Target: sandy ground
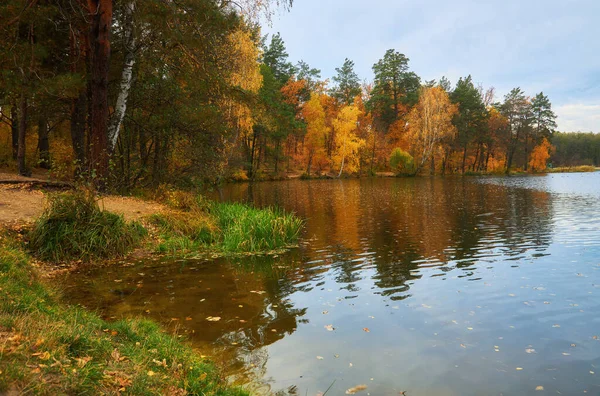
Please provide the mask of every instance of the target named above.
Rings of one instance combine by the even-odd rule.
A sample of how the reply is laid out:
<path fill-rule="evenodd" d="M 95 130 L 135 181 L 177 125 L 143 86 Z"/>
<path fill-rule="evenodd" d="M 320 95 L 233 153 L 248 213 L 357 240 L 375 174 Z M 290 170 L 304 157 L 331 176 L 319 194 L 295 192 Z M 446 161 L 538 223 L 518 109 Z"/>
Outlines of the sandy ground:
<path fill-rule="evenodd" d="M 42 212 L 45 206 L 46 194 L 39 189 L 32 185 L 32 181 L 39 181 L 44 179 L 30 178 L 26 178 L 9 173 L 4 173 L 0 172 L 0 181 L 5 180 L 16 180 L 24 182 L 17 184 L 0 184 L 0 225 L 8 226 L 33 222 Z M 164 210 L 163 206 L 155 202 L 150 202 L 135 198 L 116 196 L 108 196 L 100 198 L 99 203 L 100 207 L 111 212 L 122 214 L 127 220 L 136 220 L 146 216 Z"/>

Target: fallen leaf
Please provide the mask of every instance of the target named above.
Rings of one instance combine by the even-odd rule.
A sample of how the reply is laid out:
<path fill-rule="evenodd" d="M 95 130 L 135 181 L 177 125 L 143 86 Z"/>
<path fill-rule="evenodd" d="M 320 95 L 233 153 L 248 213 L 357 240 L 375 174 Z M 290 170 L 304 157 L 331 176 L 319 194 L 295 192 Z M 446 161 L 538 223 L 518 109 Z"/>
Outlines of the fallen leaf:
<path fill-rule="evenodd" d="M 370 332 L 370 329 L 366 327 L 362 329 L 364 330 L 362 331 L 368 332 L 366 333 Z"/>
<path fill-rule="evenodd" d="M 333 325 L 329 324 L 330 325 L 326 325 L 324 326 L 327 331 L 334 331 L 334 329 Z"/>
<path fill-rule="evenodd" d="M 524 369 L 520 367 L 516 367 L 516 370 L 519 371 L 523 370 Z"/>
<path fill-rule="evenodd" d="M 215 322 L 220 320 L 222 318 L 220 317 L 216 317 L 210 316 L 205 319 L 208 321 Z"/>
<path fill-rule="evenodd" d="M 325 359 L 321 356 L 317 356 L 315 357 L 319 360 L 323 360 Z"/>
<path fill-rule="evenodd" d="M 538 386 L 534 389 L 537 391 L 543 391 L 544 389 L 544 387 L 542 386 Z"/>
<path fill-rule="evenodd" d="M 149 376 L 153 376 L 156 374 L 151 370 L 147 372 L 147 375 Z"/>
<path fill-rule="evenodd" d="M 347 389 L 345 393 L 346 394 L 350 395 L 351 394 L 355 394 L 361 391 L 363 391 L 367 389 L 367 386 L 363 384 Z"/>

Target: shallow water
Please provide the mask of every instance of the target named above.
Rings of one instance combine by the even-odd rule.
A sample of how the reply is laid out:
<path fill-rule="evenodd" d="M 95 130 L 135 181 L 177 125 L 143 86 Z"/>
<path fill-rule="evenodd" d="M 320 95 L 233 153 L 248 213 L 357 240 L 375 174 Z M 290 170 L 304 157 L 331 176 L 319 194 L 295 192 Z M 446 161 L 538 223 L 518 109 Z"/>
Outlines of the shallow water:
<path fill-rule="evenodd" d="M 222 363 L 234 379 L 259 393 L 293 389 L 301 395 L 327 391 L 333 396 L 361 383 L 368 386 L 361 394 L 382 395 L 433 395 L 530 394 L 543 387 L 541 394 L 600 394 L 600 173 L 502 178 L 435 178 L 296 181 L 231 185 L 213 194 L 215 199 L 251 201 L 259 206 L 279 205 L 307 219 L 301 247 L 278 257 L 205 260 L 151 260 L 71 275 L 66 281 L 65 295 L 72 301 L 98 310 L 108 318 L 146 315 L 187 333 L 198 350 Z M 220 317 L 219 321 L 208 321 L 206 317 Z"/>

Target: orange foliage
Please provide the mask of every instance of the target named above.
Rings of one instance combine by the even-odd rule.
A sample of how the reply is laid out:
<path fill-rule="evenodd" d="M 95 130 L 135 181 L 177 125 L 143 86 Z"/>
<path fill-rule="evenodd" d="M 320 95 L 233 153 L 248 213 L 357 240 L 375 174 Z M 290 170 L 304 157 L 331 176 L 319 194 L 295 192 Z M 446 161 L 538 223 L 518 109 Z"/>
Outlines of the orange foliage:
<path fill-rule="evenodd" d="M 536 172 L 545 170 L 547 166 L 547 162 L 550 157 L 555 150 L 555 147 L 551 145 L 549 141 L 545 137 L 540 144 L 534 148 L 531 153 L 530 158 L 529 165 L 532 171 Z"/>

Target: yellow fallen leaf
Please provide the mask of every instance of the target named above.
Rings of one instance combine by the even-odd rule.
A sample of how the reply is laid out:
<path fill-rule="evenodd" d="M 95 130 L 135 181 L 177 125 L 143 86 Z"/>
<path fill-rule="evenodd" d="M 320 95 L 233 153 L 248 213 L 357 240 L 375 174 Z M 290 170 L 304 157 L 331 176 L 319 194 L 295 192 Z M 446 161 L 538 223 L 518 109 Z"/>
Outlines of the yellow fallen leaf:
<path fill-rule="evenodd" d="M 211 321 L 213 322 L 218 321 L 222 318 L 220 317 L 216 317 L 210 316 L 206 318 L 207 321 Z"/>
<path fill-rule="evenodd" d="M 520 367 L 516 367 L 516 370 L 519 371 L 523 370 L 524 369 Z"/>
<path fill-rule="evenodd" d="M 544 387 L 542 386 L 538 386 L 534 389 L 537 391 L 543 391 L 544 389 Z"/>
<path fill-rule="evenodd" d="M 147 372 L 147 375 L 149 376 L 153 376 L 156 374 L 151 370 Z"/>
<path fill-rule="evenodd" d="M 370 329 L 366 327 L 362 329 L 364 330 L 362 331 L 368 332 L 366 333 L 370 332 Z"/>
<path fill-rule="evenodd" d="M 351 388 L 347 389 L 345 393 L 346 394 L 350 395 L 351 394 L 355 394 L 359 392 L 367 389 L 367 386 L 363 384 L 362 384 Z"/>
<path fill-rule="evenodd" d="M 201 381 L 205 380 L 207 376 L 207 373 L 202 373 L 199 378 L 200 378 Z"/>

